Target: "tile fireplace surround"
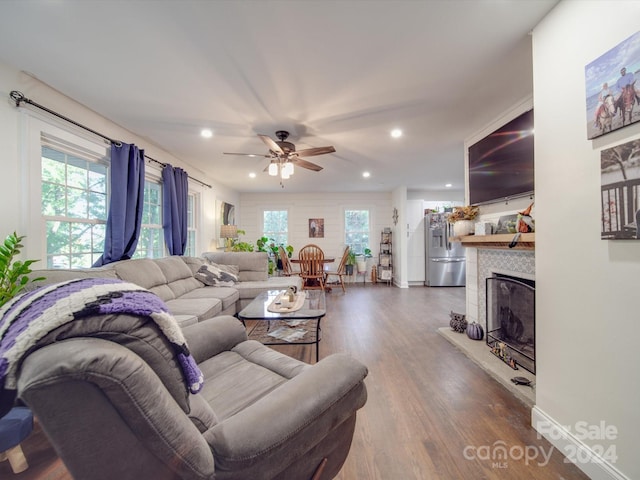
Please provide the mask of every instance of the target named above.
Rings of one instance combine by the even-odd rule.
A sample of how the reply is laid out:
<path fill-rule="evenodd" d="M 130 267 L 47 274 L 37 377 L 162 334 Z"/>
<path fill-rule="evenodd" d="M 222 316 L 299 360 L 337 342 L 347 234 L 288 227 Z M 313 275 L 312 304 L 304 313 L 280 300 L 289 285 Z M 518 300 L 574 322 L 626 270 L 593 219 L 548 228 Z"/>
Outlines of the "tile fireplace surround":
<path fill-rule="evenodd" d="M 535 280 L 535 252 L 531 250 L 488 249 L 478 248 L 466 248 L 466 288 L 467 320 L 479 322 L 484 328 L 486 323 L 486 278 L 491 276 L 495 273 L 499 273 L 528 279 Z"/>

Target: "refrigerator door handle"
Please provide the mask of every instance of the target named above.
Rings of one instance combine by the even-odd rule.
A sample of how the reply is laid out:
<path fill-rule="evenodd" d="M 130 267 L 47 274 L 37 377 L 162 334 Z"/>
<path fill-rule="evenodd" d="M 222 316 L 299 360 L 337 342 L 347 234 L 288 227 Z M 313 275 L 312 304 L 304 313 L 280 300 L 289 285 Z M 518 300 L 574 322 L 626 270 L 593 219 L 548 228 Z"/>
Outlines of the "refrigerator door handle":
<path fill-rule="evenodd" d="M 444 222 L 445 222 L 443 230 L 444 230 L 444 247 L 447 251 L 451 251 L 451 242 L 448 237 L 451 237 L 451 230 L 452 226 L 449 222 L 449 220 L 445 218 Z"/>
<path fill-rule="evenodd" d="M 455 263 L 464 262 L 466 258 L 432 258 L 431 261 L 435 263 Z"/>

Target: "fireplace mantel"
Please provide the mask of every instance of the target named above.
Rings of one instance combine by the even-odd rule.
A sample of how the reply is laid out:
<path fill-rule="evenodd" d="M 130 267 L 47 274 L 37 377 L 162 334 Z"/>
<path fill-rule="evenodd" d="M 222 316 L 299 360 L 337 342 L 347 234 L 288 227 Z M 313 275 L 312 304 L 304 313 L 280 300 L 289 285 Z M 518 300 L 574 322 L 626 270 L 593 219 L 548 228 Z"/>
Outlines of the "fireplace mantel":
<path fill-rule="evenodd" d="M 485 249 L 499 249 L 522 250 L 535 250 L 535 233 L 522 233 L 516 246 L 510 249 L 509 245 L 516 234 L 507 233 L 509 234 L 479 235 L 471 235 L 451 238 L 452 241 L 461 242 L 464 247 L 471 247 Z"/>

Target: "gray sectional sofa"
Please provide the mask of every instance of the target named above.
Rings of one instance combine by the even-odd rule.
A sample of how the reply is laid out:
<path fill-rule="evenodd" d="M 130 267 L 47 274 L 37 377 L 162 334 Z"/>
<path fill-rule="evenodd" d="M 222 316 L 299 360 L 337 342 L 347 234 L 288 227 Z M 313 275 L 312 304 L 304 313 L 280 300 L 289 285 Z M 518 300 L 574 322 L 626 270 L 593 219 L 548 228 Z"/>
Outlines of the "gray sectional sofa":
<path fill-rule="evenodd" d="M 235 315 L 260 293 L 267 290 L 285 289 L 292 285 L 299 289 L 303 286 L 301 280 L 298 276 L 286 277 L 269 277 L 267 253 L 262 252 L 206 252 L 200 257 L 187 257 L 175 256 L 156 259 L 136 259 L 119 261 L 99 268 L 63 270 L 59 269 L 49 269 L 34 271 L 34 277 L 45 277 L 44 281 L 37 282 L 30 284 L 30 288 L 78 278 L 98 277 L 117 278 L 140 286 L 149 290 L 159 296 L 182 327 L 221 315 Z M 239 266 L 239 281 L 232 286 L 207 286 L 195 277 L 196 272 L 204 263 L 211 263 Z"/>
<path fill-rule="evenodd" d="M 73 478 L 99 480 L 129 480 L 152 479 L 175 480 L 292 480 L 305 479 L 330 480 L 336 476 L 347 457 L 355 429 L 357 411 L 365 405 L 367 394 L 364 382 L 368 368 L 347 354 L 330 354 L 312 366 L 249 339 L 239 319 L 224 314 L 179 328 L 198 370 L 183 367 L 185 351 L 148 313 L 133 314 L 140 305 L 148 306 L 146 297 L 136 301 L 129 295 L 127 314 L 107 308 L 71 320 L 46 333 L 34 322 L 34 345 L 24 349 L 16 375 L 16 395 L 31 409 Z M 177 311 L 186 311 L 190 303 L 206 316 L 213 313 L 211 297 L 196 295 L 217 288 L 198 285 L 188 274 L 198 263 L 176 257 L 157 260 L 130 260 L 99 271 L 101 275 L 144 283 Z M 56 305 L 59 289 L 43 289 L 26 298 L 15 325 L 25 325 L 32 312 L 56 311 L 52 314 L 67 317 L 83 310 L 72 301 Z M 89 304 L 117 305 L 121 292 L 87 294 L 68 288 L 75 298 L 85 298 Z M 241 297 L 241 290 L 227 288 L 218 291 L 219 302 L 228 301 L 230 310 Z M 204 379 L 200 392 L 194 393 L 192 374 Z M 244 293 L 257 292 L 260 280 L 243 280 L 252 284 Z M 274 282 L 269 279 L 260 286 L 269 289 Z M 95 272 L 80 271 L 80 275 L 94 276 Z M 53 319 L 42 315 L 41 322 Z"/>
<path fill-rule="evenodd" d="M 200 257 L 173 257 L 122 261 L 94 269 L 37 271 L 47 279 L 29 287 L 74 279 L 98 277 L 117 278 L 146 288 L 161 298 L 181 324 L 179 330 L 198 369 L 183 367 L 185 352 L 148 313 L 134 313 L 139 306 L 128 295 L 126 312 L 110 309 L 87 313 L 79 322 L 74 318 L 34 339 L 35 344 L 24 351 L 16 377 L 16 395 L 33 410 L 53 446 L 74 478 L 138 480 L 143 479 L 187 480 L 304 479 L 330 480 L 338 474 L 349 452 L 355 428 L 357 411 L 366 404 L 367 394 L 364 380 L 368 372 L 365 365 L 345 354 L 331 354 L 311 366 L 247 338 L 246 330 L 238 318 L 230 317 L 262 291 L 302 285 L 299 277 L 268 277 L 266 253 L 233 252 L 229 253 L 209 252 Z M 32 293 L 21 312 L 28 320 L 30 312 L 56 308 L 55 315 L 70 317 L 63 308 L 75 308 L 77 302 L 57 303 L 59 287 Z M 204 264 L 237 265 L 238 281 L 231 286 L 204 286 L 196 273 Z M 121 292 L 80 295 L 68 285 L 73 294 L 98 308 L 125 297 Z M 193 390 L 193 374 L 204 380 L 201 391 Z M 149 300 L 145 297 L 138 301 L 147 308 Z M 87 282 L 110 286 L 113 282 Z"/>

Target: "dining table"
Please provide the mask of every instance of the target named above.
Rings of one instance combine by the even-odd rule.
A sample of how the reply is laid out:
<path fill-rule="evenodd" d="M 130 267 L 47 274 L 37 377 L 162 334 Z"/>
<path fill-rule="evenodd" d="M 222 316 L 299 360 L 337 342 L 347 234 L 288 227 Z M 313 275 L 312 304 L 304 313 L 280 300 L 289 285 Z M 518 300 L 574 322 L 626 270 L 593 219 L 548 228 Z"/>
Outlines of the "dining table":
<path fill-rule="evenodd" d="M 323 264 L 331 263 L 335 262 L 335 257 L 324 257 L 323 260 Z M 294 258 L 296 259 L 290 259 L 290 262 L 294 264 L 298 264 L 301 263 L 300 259 L 298 258 Z"/>
<path fill-rule="evenodd" d="M 327 271 L 327 264 L 335 262 L 335 257 L 324 257 L 322 261 L 323 263 L 323 271 Z M 291 264 L 300 264 L 301 260 L 298 258 L 294 259 L 290 259 Z M 328 293 L 332 291 L 331 287 L 329 287 L 325 285 L 325 289 Z"/>

